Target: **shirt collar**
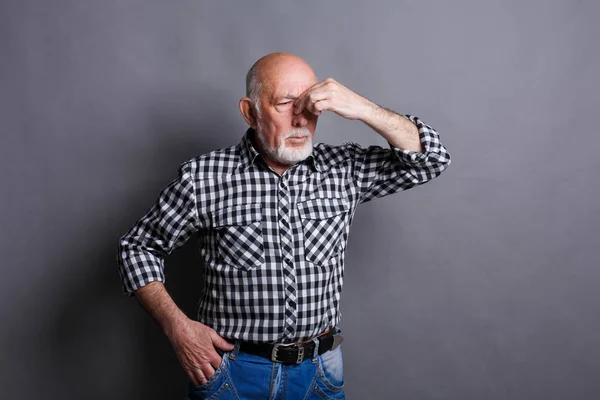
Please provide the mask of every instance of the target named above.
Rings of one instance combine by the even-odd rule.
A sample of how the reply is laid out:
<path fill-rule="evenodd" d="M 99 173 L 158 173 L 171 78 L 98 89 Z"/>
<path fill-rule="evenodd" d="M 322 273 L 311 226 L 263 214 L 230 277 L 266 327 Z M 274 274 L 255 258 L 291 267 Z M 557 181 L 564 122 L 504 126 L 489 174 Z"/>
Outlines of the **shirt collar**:
<path fill-rule="evenodd" d="M 249 127 L 238 146 L 241 158 L 240 163 L 243 170 L 246 170 L 255 163 L 256 159 L 261 156 L 253 145 L 253 139 L 255 134 L 255 130 Z M 326 170 L 326 166 L 321 161 L 319 153 L 313 148 L 312 152 L 305 161 L 315 169 L 320 172 L 324 172 Z"/>
<path fill-rule="evenodd" d="M 254 162 L 256 158 L 259 154 L 252 144 L 252 138 L 254 135 L 254 130 L 249 127 L 238 146 L 241 158 L 240 162 L 243 170 L 245 170 L 251 166 Z"/>

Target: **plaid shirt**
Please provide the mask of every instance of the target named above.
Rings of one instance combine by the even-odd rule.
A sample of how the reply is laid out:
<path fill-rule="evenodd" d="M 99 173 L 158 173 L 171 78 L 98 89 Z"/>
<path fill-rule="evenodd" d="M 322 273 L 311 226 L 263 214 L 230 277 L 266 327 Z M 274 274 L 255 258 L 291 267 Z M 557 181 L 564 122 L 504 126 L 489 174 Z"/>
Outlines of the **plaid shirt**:
<path fill-rule="evenodd" d="M 120 239 L 118 253 L 119 269 L 125 292 L 129 294 L 152 281 L 165 281 L 162 257 L 185 243 L 192 234 L 199 233 L 198 242 L 205 265 L 205 287 L 200 298 L 198 320 L 214 329 L 224 338 L 258 342 L 291 342 L 309 339 L 335 326 L 340 318 L 339 305 L 343 282 L 344 258 L 350 227 L 358 204 L 422 184 L 439 175 L 450 163 L 450 156 L 432 128 L 413 116 L 406 116 L 419 127 L 423 153 L 376 146 L 364 148 L 354 142 L 336 146 L 319 143 L 315 145 L 311 156 L 288 169 L 280 176 L 269 168 L 252 145 L 250 128 L 238 145 L 214 151 L 183 163 L 179 169 L 179 175 L 160 195 L 156 204 Z"/>

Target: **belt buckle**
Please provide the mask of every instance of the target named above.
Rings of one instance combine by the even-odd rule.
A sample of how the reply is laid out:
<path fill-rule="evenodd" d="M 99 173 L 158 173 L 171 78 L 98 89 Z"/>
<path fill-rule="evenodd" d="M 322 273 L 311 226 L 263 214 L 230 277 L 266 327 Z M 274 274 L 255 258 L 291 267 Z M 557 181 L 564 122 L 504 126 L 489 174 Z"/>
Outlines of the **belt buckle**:
<path fill-rule="evenodd" d="M 278 351 L 280 347 L 290 348 L 292 347 L 296 347 L 298 351 L 297 357 L 295 363 L 296 364 L 297 364 L 301 363 L 304 357 L 304 347 L 299 345 L 295 343 L 287 343 L 289 344 L 282 343 L 278 343 L 274 344 L 273 349 L 271 355 L 271 360 L 272 362 L 276 362 L 283 363 L 277 359 Z"/>

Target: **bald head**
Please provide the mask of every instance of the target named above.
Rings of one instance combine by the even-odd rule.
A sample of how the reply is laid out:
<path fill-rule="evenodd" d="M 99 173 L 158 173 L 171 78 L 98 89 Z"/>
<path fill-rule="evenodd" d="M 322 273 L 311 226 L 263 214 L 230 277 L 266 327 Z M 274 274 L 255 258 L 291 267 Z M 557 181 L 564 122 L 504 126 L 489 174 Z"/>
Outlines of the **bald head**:
<path fill-rule="evenodd" d="M 268 90 L 273 88 L 276 83 L 285 77 L 301 79 L 309 78 L 316 82 L 316 77 L 313 70 L 308 63 L 301 58 L 291 53 L 278 52 L 269 54 L 257 60 L 247 73 L 246 80 L 246 96 L 253 100 L 257 112 L 260 113 L 260 92 L 264 87 Z"/>

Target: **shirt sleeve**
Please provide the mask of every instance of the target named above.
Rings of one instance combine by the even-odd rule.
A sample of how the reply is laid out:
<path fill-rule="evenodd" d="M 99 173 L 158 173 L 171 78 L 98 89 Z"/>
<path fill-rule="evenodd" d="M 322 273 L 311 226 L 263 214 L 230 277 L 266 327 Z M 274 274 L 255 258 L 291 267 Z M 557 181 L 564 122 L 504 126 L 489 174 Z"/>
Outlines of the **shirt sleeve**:
<path fill-rule="evenodd" d="M 156 203 L 119 241 L 117 259 L 123 287 L 125 294 L 131 295 L 133 291 L 153 281 L 165 281 L 163 257 L 184 244 L 191 235 L 199 229 L 198 215 L 196 206 L 194 181 L 191 172 L 191 167 L 189 163 L 184 163 L 179 168 L 178 178 L 174 180 L 161 193 Z"/>
<path fill-rule="evenodd" d="M 362 203 L 425 183 L 440 175 L 450 165 L 450 155 L 441 142 L 438 134 L 431 126 L 427 125 L 415 116 L 407 115 L 405 116 L 418 127 L 423 152 L 415 152 L 396 148 L 388 142 L 389 149 L 378 146 L 372 146 L 364 148 L 354 142 L 351 149 L 354 160 L 354 169 L 353 174 L 360 193 L 359 203 Z"/>

